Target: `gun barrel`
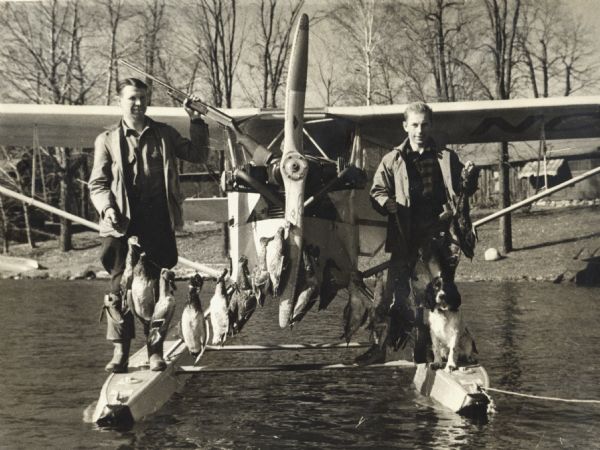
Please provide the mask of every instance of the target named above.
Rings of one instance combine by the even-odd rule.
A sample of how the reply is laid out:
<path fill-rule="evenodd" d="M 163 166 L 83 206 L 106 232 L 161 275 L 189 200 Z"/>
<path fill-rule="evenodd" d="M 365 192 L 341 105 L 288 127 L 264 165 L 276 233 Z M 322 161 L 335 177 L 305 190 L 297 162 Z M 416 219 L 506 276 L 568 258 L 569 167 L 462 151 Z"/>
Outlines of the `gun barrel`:
<path fill-rule="evenodd" d="M 200 101 L 191 101 L 186 106 L 203 115 L 226 127 L 232 128 L 237 131 L 237 128 L 233 118 L 215 108 Z M 166 88 L 170 96 L 183 103 L 189 96 L 188 94 L 174 87 L 154 76 L 146 72 L 123 59 L 119 59 L 119 62 L 125 66 L 145 76 L 145 77 Z"/>

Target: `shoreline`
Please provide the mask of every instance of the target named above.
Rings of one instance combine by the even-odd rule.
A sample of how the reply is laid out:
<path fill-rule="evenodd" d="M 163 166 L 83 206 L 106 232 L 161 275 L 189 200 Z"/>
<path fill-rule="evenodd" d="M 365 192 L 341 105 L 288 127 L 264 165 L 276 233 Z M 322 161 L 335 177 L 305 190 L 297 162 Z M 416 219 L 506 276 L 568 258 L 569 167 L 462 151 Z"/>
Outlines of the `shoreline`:
<path fill-rule="evenodd" d="M 493 221 L 478 228 L 479 241 L 472 262 L 462 256 L 456 275 L 456 282 L 547 282 L 566 281 L 591 264 L 600 264 L 600 206 L 591 202 L 583 204 L 554 207 L 535 206 L 529 210 L 512 214 L 514 251 L 496 261 L 484 261 L 483 253 L 490 247 L 498 248 L 498 221 Z M 23 272 L 0 272 L 0 278 L 25 280 L 38 279 L 76 280 L 109 278 L 99 263 L 100 242 L 95 231 L 82 231 L 73 235 L 74 250 L 66 253 L 59 252 L 56 240 L 40 241 L 35 249 L 29 249 L 26 244 L 12 244 L 9 255 L 37 260 L 42 268 Z M 222 254 L 223 241 L 221 224 L 199 222 L 186 224 L 185 232 L 176 234 L 180 256 L 219 268 L 228 267 L 228 261 Z M 371 258 L 359 257 L 359 270 L 386 260 L 385 253 Z M 193 274 L 194 270 L 183 267 L 175 267 L 177 280 L 185 279 Z M 473 220 L 484 217 L 489 211 L 473 210 Z"/>

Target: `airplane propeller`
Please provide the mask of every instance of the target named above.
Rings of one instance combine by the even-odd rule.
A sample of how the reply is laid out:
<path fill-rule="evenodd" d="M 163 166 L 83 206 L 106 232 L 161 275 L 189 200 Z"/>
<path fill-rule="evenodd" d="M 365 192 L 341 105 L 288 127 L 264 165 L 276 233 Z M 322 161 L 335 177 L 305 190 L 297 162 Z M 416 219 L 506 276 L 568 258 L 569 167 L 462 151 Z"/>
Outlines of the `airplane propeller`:
<path fill-rule="evenodd" d="M 306 179 L 308 171 L 308 164 L 304 156 L 303 141 L 304 109 L 307 77 L 309 24 L 307 15 L 303 14 L 300 18 L 293 43 L 287 81 L 284 131 L 284 142 L 280 168 L 285 190 L 285 203 L 284 216 L 286 224 L 287 238 L 286 237 L 288 263 L 285 287 L 279 298 L 279 324 L 282 329 L 289 325 L 297 293 L 297 282 L 300 265 L 302 261 L 303 231 L 304 198 Z"/>

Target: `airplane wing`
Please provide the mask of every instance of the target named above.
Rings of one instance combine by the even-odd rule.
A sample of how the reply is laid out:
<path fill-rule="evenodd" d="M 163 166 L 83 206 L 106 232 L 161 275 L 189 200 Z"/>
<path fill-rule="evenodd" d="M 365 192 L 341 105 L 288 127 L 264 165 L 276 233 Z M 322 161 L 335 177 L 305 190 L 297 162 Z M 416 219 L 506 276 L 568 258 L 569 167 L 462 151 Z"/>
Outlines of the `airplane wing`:
<path fill-rule="evenodd" d="M 540 138 L 543 125 L 546 139 L 560 139 L 596 137 L 600 136 L 600 96 L 572 97 L 438 103 L 430 104 L 434 112 L 434 126 L 439 143 L 456 144 L 536 140 Z M 41 105 L 33 104 L 0 104 L 0 145 L 31 146 L 35 132 L 42 146 L 92 147 L 95 137 L 106 127 L 117 122 L 120 117 L 119 107 L 112 106 Z M 399 144 L 406 137 L 402 127 L 403 113 L 406 105 L 376 105 L 351 107 L 330 107 L 307 109 L 304 116 L 307 127 L 321 130 L 316 134 L 326 134 L 332 127 L 348 129 L 355 124 L 359 124 L 363 137 L 389 148 Z M 263 144 L 269 144 L 283 126 L 283 110 L 244 109 L 222 110 L 240 122 L 242 129 Z M 184 135 L 188 135 L 188 117 L 181 107 L 150 107 L 147 114 L 157 120 L 171 124 Z"/>
<path fill-rule="evenodd" d="M 118 122 L 121 117 L 120 107 L 114 106 L 100 106 L 17 104 L 0 104 L 0 145 L 27 146 L 32 146 L 35 133 L 40 146 L 61 146 L 79 148 L 93 148 L 95 139 L 102 130 Z M 189 136 L 189 117 L 182 108 L 170 107 L 148 107 L 147 115 L 158 121 L 167 123 L 173 126 L 184 136 Z M 253 108 L 247 109 L 223 110 L 238 120 L 242 120 L 256 115 L 260 110 Z"/>
<path fill-rule="evenodd" d="M 444 144 L 458 144 L 536 140 L 541 139 L 543 127 L 546 139 L 558 139 L 596 137 L 600 136 L 600 96 L 570 97 L 439 103 L 430 103 L 434 115 L 434 126 L 437 142 Z M 406 105 L 378 105 L 358 107 L 331 107 L 326 110 L 328 115 L 343 118 L 359 124 L 363 135 L 380 143 L 397 145 L 404 139 L 405 134 L 402 128 L 403 113 Z"/>

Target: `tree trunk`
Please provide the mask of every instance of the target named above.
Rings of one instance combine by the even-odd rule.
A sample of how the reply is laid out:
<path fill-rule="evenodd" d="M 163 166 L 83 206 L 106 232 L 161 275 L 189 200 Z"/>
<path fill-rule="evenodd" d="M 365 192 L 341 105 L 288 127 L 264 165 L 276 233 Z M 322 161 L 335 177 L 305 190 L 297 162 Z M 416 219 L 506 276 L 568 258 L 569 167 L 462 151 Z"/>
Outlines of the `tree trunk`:
<path fill-rule="evenodd" d="M 499 208 L 502 209 L 510 206 L 509 164 L 508 145 L 507 141 L 499 144 L 499 185 L 500 203 Z M 508 214 L 500 218 L 499 225 L 499 229 L 501 240 L 501 253 L 506 254 L 512 251 L 512 238 L 511 215 Z"/>
<path fill-rule="evenodd" d="M 32 233 L 30 222 L 30 216 L 29 207 L 26 203 L 22 203 L 24 216 L 25 226 L 26 235 L 28 243 L 31 249 L 35 248 L 35 242 L 33 238 Z"/>
<path fill-rule="evenodd" d="M 89 194 L 88 185 L 82 183 L 81 188 L 81 214 L 83 218 L 89 219 L 89 203 L 90 199 Z M 86 157 L 81 166 L 80 171 L 81 180 L 85 181 L 89 179 L 89 171 L 87 158 Z"/>
<path fill-rule="evenodd" d="M 35 242 L 32 235 L 30 223 L 30 218 L 29 207 L 26 203 L 22 203 L 23 212 L 25 225 L 25 230 L 28 243 L 31 249 L 35 248 Z M 20 193 L 27 195 L 27 193 L 24 182 L 23 178 L 20 173 L 18 168 L 15 166 L 15 171 L 18 185 L 20 189 Z"/>
<path fill-rule="evenodd" d="M 61 167 L 62 165 L 64 171 L 60 181 L 60 208 L 64 211 L 68 211 L 71 203 L 72 189 L 72 174 L 69 169 L 70 161 L 70 149 L 63 147 L 59 149 Z M 61 251 L 66 252 L 72 250 L 72 225 L 70 221 L 61 217 L 60 220 L 60 229 L 59 244 Z"/>
<path fill-rule="evenodd" d="M 8 254 L 9 250 L 9 225 L 8 220 L 4 206 L 3 199 L 0 195 L 0 216 L 1 226 L 0 231 L 2 235 L 2 250 L 3 254 Z"/>

